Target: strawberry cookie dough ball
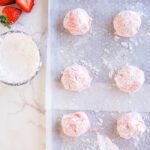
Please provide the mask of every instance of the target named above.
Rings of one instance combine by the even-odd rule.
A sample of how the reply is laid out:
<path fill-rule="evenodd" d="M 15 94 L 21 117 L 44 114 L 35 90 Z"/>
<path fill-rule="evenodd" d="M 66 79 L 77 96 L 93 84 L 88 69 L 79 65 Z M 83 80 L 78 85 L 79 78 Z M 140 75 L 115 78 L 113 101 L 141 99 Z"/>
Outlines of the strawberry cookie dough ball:
<path fill-rule="evenodd" d="M 116 85 L 121 91 L 129 93 L 133 93 L 138 91 L 141 87 L 143 84 L 145 79 L 144 78 L 144 72 L 138 68 L 133 66 L 131 66 L 127 65 L 122 68 L 123 69 L 118 70 L 117 75 L 116 73 L 114 80 L 115 78 Z"/>
<path fill-rule="evenodd" d="M 63 117 L 61 121 L 61 123 L 62 129 L 65 135 L 72 137 L 78 137 L 82 135 L 90 128 L 90 124 L 89 120 L 87 116 L 84 112 L 76 112 L 76 113 L 65 115 Z"/>
<path fill-rule="evenodd" d="M 128 139 L 136 137 L 138 135 L 143 133 L 146 129 L 145 123 L 144 122 L 141 116 L 139 116 L 141 115 L 135 112 L 133 112 L 131 113 L 124 114 L 117 119 L 117 129 L 118 133 L 120 136 L 121 137 L 125 139 Z"/>
<path fill-rule="evenodd" d="M 84 90 L 90 87 L 92 79 L 91 78 L 86 68 L 82 66 L 78 65 L 73 65 L 69 67 L 68 67 L 65 69 L 61 78 L 61 82 L 66 90 L 74 91 L 79 92 Z"/>
<path fill-rule="evenodd" d="M 114 28 L 116 32 L 117 35 L 124 37 L 132 37 L 138 32 L 141 25 L 141 18 L 139 13 L 132 11 L 123 11 L 119 13 L 115 18 L 113 22 Z"/>
<path fill-rule="evenodd" d="M 84 9 L 79 8 L 75 8 L 77 9 L 74 9 L 68 12 L 64 19 L 63 24 L 64 28 L 68 30 L 72 35 L 83 35 L 88 32 L 91 26 L 92 20 L 92 19 L 87 13 Z"/>

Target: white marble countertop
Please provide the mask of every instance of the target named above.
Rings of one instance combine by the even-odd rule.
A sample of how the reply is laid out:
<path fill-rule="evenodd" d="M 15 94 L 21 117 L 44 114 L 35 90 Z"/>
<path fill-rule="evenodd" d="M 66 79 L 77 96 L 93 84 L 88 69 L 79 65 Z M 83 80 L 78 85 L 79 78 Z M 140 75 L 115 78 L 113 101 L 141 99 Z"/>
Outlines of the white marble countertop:
<path fill-rule="evenodd" d="M 28 14 L 24 13 L 20 18 L 18 22 L 13 26 L 11 30 L 19 30 L 24 31 L 28 33 L 35 39 L 39 46 L 42 54 L 43 66 L 40 72 L 36 78 L 29 84 L 17 87 L 8 86 L 4 84 L 0 83 L 0 116 L 1 120 L 0 127 L 0 149 L 3 150 L 45 150 L 45 124 L 44 126 L 45 120 L 44 113 L 45 81 L 45 70 L 46 54 L 47 48 L 46 50 L 47 32 L 47 0 L 36 0 L 35 5 L 32 12 Z M 8 30 L 0 25 L 1 30 L 0 33 L 2 33 Z"/>

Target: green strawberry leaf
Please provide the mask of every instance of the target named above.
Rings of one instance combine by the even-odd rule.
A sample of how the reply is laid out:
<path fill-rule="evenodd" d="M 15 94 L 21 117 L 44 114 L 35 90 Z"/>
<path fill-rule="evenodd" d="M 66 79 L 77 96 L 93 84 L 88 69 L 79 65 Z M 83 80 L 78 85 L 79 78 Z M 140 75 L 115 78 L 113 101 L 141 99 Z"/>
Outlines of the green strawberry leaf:
<path fill-rule="evenodd" d="M 4 26 L 9 28 L 10 30 L 11 26 L 9 25 L 9 21 L 7 17 L 3 15 L 0 15 L 0 23 Z"/>

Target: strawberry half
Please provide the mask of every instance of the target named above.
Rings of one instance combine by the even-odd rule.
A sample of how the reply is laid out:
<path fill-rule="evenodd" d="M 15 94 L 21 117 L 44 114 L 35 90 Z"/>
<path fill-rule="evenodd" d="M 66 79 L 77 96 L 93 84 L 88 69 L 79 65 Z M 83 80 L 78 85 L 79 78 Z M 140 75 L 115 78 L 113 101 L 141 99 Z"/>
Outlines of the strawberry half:
<path fill-rule="evenodd" d="M 5 6 L 7 7 L 3 8 L 2 13 L 2 15 L 0 15 L 0 23 L 4 25 L 5 26 L 10 27 L 10 25 L 16 22 L 20 16 L 22 12 L 23 11 L 19 9 L 11 6 Z"/>
<path fill-rule="evenodd" d="M 16 0 L 17 5 L 21 7 L 25 12 L 30 12 L 32 9 L 34 4 L 34 0 Z"/>
<path fill-rule="evenodd" d="M 0 6 L 11 5 L 9 4 L 15 3 L 15 0 L 0 0 Z"/>

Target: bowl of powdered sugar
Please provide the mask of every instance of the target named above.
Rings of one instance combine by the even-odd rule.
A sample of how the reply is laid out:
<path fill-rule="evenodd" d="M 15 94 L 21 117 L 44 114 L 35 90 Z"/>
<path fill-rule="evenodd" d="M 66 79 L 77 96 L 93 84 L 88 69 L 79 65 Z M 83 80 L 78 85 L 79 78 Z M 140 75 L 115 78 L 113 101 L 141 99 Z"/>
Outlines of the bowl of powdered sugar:
<path fill-rule="evenodd" d="M 25 33 L 24 33 L 20 31 L 11 31 L 1 35 L 0 42 L 0 81 L 6 84 L 15 86 L 25 84 L 32 80 L 38 73 L 40 69 L 42 64 L 41 62 L 41 58 L 39 49 L 37 45 L 31 37 Z"/>

